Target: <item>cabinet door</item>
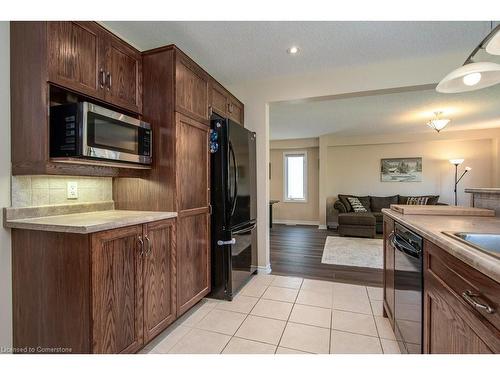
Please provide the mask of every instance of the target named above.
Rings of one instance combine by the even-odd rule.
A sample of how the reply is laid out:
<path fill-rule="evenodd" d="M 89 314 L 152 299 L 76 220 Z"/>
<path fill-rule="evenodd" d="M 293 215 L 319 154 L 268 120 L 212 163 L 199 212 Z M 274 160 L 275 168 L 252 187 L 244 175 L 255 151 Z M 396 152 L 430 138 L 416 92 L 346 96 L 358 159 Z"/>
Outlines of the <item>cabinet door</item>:
<path fill-rule="evenodd" d="M 186 57 L 177 52 L 176 63 L 176 84 L 175 88 L 176 94 L 176 110 L 190 117 L 199 121 L 209 121 L 208 100 L 208 76 L 198 67 Z"/>
<path fill-rule="evenodd" d="M 210 104 L 213 112 L 223 117 L 227 117 L 228 113 L 229 103 L 229 98 L 230 94 L 220 85 L 216 81 L 212 81 L 210 85 Z"/>
<path fill-rule="evenodd" d="M 392 234 L 394 230 L 394 221 L 386 216 L 384 216 L 384 225 L 383 229 L 384 235 L 384 312 L 390 320 L 393 327 L 394 327 L 394 316 L 395 296 L 394 285 L 395 251 L 391 241 Z"/>
<path fill-rule="evenodd" d="M 103 98 L 103 91 L 101 88 L 101 79 L 100 70 L 104 69 L 103 64 L 102 51 L 100 43 L 101 30 L 98 25 L 91 22 L 75 22 L 63 21 L 61 22 L 48 22 L 47 28 L 48 44 L 48 59 L 49 81 L 75 91 L 98 98 Z"/>
<path fill-rule="evenodd" d="M 138 240 L 142 233 L 142 225 L 134 226 L 101 232 L 92 235 L 92 307 L 93 327 L 92 332 L 94 353 L 134 353 L 143 345 L 143 309 L 142 286 L 142 250 L 139 244 Z"/>
<path fill-rule="evenodd" d="M 455 297 L 445 289 L 439 287 L 431 277 L 426 279 L 427 286 L 424 295 L 425 314 L 427 318 L 424 329 L 425 334 L 424 343 L 424 349 L 426 353 L 435 354 L 491 354 L 492 350 L 488 347 L 482 339 L 467 322 L 455 307 L 449 303 L 449 299 L 454 299 Z"/>
<path fill-rule="evenodd" d="M 210 290 L 211 281 L 210 276 L 209 219 L 208 209 L 201 209 L 185 214 L 180 213 L 178 218 L 177 265 L 177 305 L 178 315 L 182 314 L 204 297 Z"/>
<path fill-rule="evenodd" d="M 205 125 L 180 114 L 176 114 L 177 147 L 176 145 L 177 173 L 178 211 L 207 207 L 209 203 L 209 158 L 208 141 L 209 128 Z"/>
<path fill-rule="evenodd" d="M 500 285 L 475 269 L 469 266 L 429 241 L 424 241 L 424 353 L 460 354 L 500 353 L 500 338 L 498 304 L 500 297 Z M 464 297 L 465 291 L 470 291 L 475 294 L 473 299 L 480 303 L 491 307 L 492 311 L 487 312 Z"/>
<path fill-rule="evenodd" d="M 123 42 L 113 36 L 109 35 L 104 39 L 106 54 L 106 72 L 105 97 L 106 101 L 134 112 L 138 113 L 142 113 L 142 66 L 140 53 L 134 50 Z"/>
<path fill-rule="evenodd" d="M 146 243 L 146 250 L 144 258 L 144 271 L 143 275 L 144 285 L 144 339 L 145 344 L 166 328 L 169 324 L 173 322 L 176 316 L 175 299 L 176 290 L 175 289 L 176 282 L 175 263 L 175 220 L 165 220 L 144 225 L 144 235 Z"/>
<path fill-rule="evenodd" d="M 242 103 L 235 98 L 231 96 L 229 99 L 228 112 L 228 117 L 232 120 L 242 125 L 244 124 L 244 108 Z"/>

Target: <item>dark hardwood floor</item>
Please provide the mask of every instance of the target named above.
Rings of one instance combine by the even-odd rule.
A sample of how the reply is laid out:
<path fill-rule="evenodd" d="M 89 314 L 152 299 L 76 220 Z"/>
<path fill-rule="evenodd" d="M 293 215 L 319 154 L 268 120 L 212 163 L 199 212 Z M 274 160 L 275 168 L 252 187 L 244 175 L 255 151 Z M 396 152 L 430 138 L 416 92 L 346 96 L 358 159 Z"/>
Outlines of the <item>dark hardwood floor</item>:
<path fill-rule="evenodd" d="M 379 269 L 331 265 L 321 263 L 324 246 L 327 236 L 338 236 L 337 232 L 333 230 L 320 230 L 315 226 L 306 226 L 300 225 L 294 226 L 274 224 L 270 232 L 270 241 L 271 263 L 272 273 L 280 275 L 290 275 L 308 278 L 355 284 L 359 284 L 382 287 L 383 270 Z"/>

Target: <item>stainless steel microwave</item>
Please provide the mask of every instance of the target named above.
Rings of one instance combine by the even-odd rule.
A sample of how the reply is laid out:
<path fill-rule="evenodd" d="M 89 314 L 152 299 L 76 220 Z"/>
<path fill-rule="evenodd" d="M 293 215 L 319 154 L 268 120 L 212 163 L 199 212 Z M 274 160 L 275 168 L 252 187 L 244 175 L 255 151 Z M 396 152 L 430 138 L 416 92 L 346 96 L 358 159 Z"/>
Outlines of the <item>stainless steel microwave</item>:
<path fill-rule="evenodd" d="M 50 107 L 50 158 L 75 158 L 90 159 L 150 165 L 152 161 L 152 132 L 150 124 L 137 119 L 88 102 L 74 103 Z"/>

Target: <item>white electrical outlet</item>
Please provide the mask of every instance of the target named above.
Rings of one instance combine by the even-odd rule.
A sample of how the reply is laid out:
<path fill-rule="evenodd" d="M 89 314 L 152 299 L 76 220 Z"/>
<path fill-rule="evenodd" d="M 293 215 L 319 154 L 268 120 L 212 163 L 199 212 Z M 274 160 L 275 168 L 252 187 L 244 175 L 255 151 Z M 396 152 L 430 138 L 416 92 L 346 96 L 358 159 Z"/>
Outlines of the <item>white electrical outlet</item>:
<path fill-rule="evenodd" d="M 78 183 L 75 181 L 68 181 L 67 184 L 67 199 L 77 199 L 78 197 Z"/>

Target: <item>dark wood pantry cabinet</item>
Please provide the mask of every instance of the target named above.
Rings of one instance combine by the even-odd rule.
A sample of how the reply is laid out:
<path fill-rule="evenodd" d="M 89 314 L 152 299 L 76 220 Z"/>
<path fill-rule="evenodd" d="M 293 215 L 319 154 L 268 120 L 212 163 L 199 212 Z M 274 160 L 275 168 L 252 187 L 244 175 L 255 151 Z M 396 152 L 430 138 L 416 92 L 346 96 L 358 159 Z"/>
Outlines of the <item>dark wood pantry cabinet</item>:
<path fill-rule="evenodd" d="M 175 320 L 176 277 L 175 264 L 176 253 L 175 238 L 175 218 L 88 234 L 77 234 L 18 229 L 12 229 L 13 250 L 13 276 L 14 348 L 61 348 L 63 352 L 80 353 L 135 353 Z"/>
<path fill-rule="evenodd" d="M 117 178 L 114 182 L 114 198 L 117 208 L 174 211 L 178 212 L 177 251 L 176 265 L 177 273 L 177 313 L 181 315 L 210 292 L 210 232 L 209 219 L 210 179 L 209 128 L 208 75 L 182 52 L 174 46 L 168 46 L 143 53 L 144 118 L 151 123 L 154 134 L 158 134 L 153 153 L 158 155 L 148 178 L 142 180 Z"/>

